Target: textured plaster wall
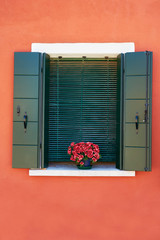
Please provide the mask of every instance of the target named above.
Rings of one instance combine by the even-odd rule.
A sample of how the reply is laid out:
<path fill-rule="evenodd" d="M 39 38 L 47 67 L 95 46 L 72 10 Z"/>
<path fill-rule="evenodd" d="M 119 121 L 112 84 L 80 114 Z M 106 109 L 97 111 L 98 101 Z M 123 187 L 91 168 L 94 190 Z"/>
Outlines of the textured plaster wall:
<path fill-rule="evenodd" d="M 1 83 L 0 92 L 0 240 L 48 240 L 52 239 L 61 240 L 118 240 L 143 240 L 160 240 L 160 142 L 159 138 L 160 134 L 160 52 L 159 48 L 160 30 L 160 1 L 148 0 L 44 0 L 29 0 L 25 1 L 17 0 L 0 0 L 0 7 L 0 79 Z M 52 43 L 57 42 L 135 42 L 136 51 L 150 50 L 154 53 L 153 62 L 153 136 L 152 172 L 147 173 L 141 172 L 136 174 L 136 178 L 107 178 L 101 177 L 97 178 L 77 177 L 28 177 L 28 170 L 11 169 L 12 155 L 12 118 L 13 112 L 12 108 L 13 102 L 13 51 L 30 51 L 32 42 Z"/>

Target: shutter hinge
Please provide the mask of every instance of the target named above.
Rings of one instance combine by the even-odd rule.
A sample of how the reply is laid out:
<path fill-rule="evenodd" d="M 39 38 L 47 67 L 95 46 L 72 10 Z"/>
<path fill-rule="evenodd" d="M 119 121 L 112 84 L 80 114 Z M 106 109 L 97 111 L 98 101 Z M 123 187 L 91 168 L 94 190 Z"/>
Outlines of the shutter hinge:
<path fill-rule="evenodd" d="M 150 170 L 146 167 L 143 169 L 146 171 Z"/>
<path fill-rule="evenodd" d="M 41 73 L 43 73 L 43 67 L 41 67 Z"/>
<path fill-rule="evenodd" d="M 42 147 L 42 143 L 40 143 L 40 150 Z"/>

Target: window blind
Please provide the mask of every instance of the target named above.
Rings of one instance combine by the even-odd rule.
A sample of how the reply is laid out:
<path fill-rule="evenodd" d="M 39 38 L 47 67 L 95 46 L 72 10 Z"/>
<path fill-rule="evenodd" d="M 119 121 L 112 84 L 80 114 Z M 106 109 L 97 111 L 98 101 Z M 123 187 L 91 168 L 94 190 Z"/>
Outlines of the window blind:
<path fill-rule="evenodd" d="M 69 157 L 67 154 L 67 149 L 71 142 L 80 142 L 82 141 L 87 142 L 89 141 L 99 145 L 101 154 L 102 156 L 101 161 L 114 162 L 116 161 L 116 121 L 117 95 L 117 58 L 109 59 L 91 59 L 83 58 L 79 59 L 59 58 L 50 58 L 49 92 L 48 133 L 48 161 L 69 161 Z"/>

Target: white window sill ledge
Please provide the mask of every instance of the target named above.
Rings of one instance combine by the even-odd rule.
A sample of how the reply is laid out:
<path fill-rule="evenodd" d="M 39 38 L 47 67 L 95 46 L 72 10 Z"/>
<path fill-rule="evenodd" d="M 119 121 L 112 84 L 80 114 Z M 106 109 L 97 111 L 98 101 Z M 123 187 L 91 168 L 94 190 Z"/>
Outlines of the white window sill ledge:
<path fill-rule="evenodd" d="M 117 169 L 116 169 L 114 164 L 103 163 L 99 164 L 93 166 L 92 169 L 86 170 L 82 170 L 78 169 L 76 165 L 74 165 L 71 163 L 50 163 L 49 167 L 45 169 L 30 169 L 29 172 L 29 176 L 75 176 L 90 177 L 88 176 L 97 177 L 134 177 L 135 175 L 135 171 L 125 171 Z"/>

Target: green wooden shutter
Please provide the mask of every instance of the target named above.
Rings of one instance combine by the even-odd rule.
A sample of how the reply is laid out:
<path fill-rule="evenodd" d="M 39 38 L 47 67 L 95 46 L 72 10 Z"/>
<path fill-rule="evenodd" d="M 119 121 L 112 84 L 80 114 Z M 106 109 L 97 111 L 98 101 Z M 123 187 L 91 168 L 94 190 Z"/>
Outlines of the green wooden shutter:
<path fill-rule="evenodd" d="M 41 90 L 41 115 L 42 113 L 41 122 L 42 120 L 41 128 L 42 132 L 40 133 L 42 134 L 41 138 L 40 145 L 42 144 L 42 149 L 41 162 L 40 164 L 41 166 L 46 168 L 48 165 L 48 124 L 49 126 L 48 117 L 49 98 L 49 83 L 50 67 L 49 69 L 50 63 L 50 56 L 44 53 L 43 56 L 43 74 Z"/>
<path fill-rule="evenodd" d="M 123 121 L 121 126 L 123 130 L 123 143 L 121 146 L 123 150 L 123 162 L 120 169 L 128 170 L 147 171 L 151 171 L 151 123 L 152 101 L 152 52 L 136 52 L 134 53 L 125 53 L 124 74 L 124 83 L 122 83 L 123 90 L 122 92 L 121 99 L 123 102 Z M 138 130 L 136 134 L 136 113 L 138 117 Z M 123 80 L 123 76 L 121 79 Z"/>
<path fill-rule="evenodd" d="M 116 144 L 117 148 L 116 153 L 116 167 L 120 169 L 123 169 L 123 100 L 122 102 L 123 97 L 124 81 L 124 54 L 119 54 L 117 57 L 117 109 L 116 113 L 117 117 L 116 136 Z"/>
<path fill-rule="evenodd" d="M 40 144 L 39 140 L 40 124 L 39 120 L 40 116 L 40 93 L 41 71 L 41 53 L 17 52 L 14 55 L 14 98 L 13 121 L 13 157 L 12 164 L 13 168 L 36 168 L 40 166 L 40 161 L 39 163 L 40 155 Z M 24 117 L 25 111 L 27 114 L 27 129 L 25 134 L 24 130 Z M 19 113 L 16 112 L 19 111 Z"/>

